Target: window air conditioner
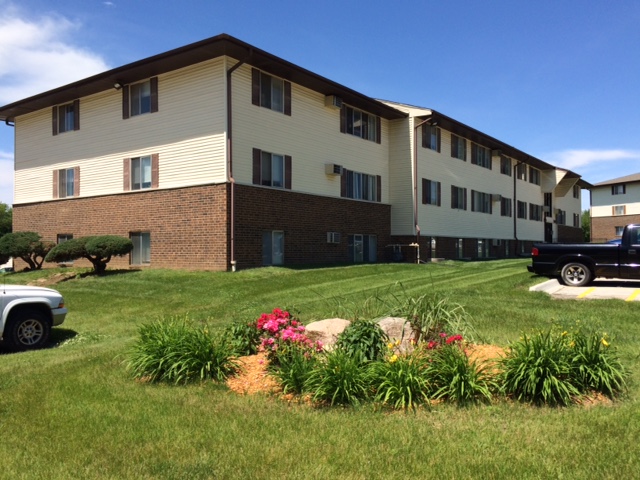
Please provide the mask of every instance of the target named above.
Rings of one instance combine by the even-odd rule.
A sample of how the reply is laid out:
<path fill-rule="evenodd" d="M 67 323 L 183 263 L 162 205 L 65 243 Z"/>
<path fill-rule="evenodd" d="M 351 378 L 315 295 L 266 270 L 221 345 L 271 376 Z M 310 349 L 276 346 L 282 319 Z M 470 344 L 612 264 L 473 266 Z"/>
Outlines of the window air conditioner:
<path fill-rule="evenodd" d="M 325 98 L 325 106 L 331 108 L 337 109 L 341 109 L 342 107 L 342 98 L 339 97 L 334 95 L 327 95 Z"/>
<path fill-rule="evenodd" d="M 325 164 L 325 173 L 328 175 L 342 175 L 343 171 L 343 167 L 341 165 L 333 164 Z"/>
<path fill-rule="evenodd" d="M 327 243 L 336 244 L 340 243 L 341 237 L 341 236 L 340 232 L 327 232 Z"/>

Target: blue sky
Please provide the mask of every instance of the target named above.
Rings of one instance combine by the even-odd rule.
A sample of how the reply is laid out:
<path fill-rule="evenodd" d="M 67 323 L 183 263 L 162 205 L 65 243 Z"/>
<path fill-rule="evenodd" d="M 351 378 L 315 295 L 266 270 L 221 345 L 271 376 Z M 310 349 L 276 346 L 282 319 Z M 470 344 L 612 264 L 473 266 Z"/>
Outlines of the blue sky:
<path fill-rule="evenodd" d="M 372 97 L 433 108 L 547 162 L 573 170 L 593 184 L 640 171 L 640 2 L 633 0 L 539 0 L 535 2 L 512 0 L 422 0 L 370 1 L 232 0 L 112 0 L 0 0 L 0 106 L 97 73 L 224 32 Z M 0 202 L 13 203 L 13 129 L 0 123 Z"/>

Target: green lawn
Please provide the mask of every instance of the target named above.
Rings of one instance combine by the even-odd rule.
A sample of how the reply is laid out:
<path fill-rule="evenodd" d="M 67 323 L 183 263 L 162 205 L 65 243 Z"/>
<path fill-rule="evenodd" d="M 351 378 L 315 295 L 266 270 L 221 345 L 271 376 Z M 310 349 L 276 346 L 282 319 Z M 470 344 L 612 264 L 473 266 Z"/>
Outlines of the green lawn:
<path fill-rule="evenodd" d="M 65 478 L 259 479 L 550 478 L 637 478 L 640 466 L 640 302 L 610 301 L 557 301 L 541 293 L 529 293 L 528 287 L 543 280 L 526 273 L 526 259 L 486 262 L 448 262 L 426 265 L 371 265 L 303 270 L 299 269 L 267 268 L 230 273 L 153 270 L 108 273 L 105 277 L 84 276 L 58 284 L 70 312 L 64 325 L 54 330 L 55 348 L 17 354 L 0 354 L 0 478 Z M 461 409 L 444 405 L 415 413 L 385 413 L 368 406 L 357 409 L 314 409 L 263 396 L 242 397 L 212 383 L 178 386 L 141 384 L 128 377 L 122 363 L 141 323 L 176 316 L 207 320 L 220 328 L 235 320 L 251 319 L 278 306 L 295 309 L 304 323 L 335 316 L 375 316 L 384 310 L 383 301 L 402 291 L 419 295 L 437 289 L 465 307 L 484 341 L 506 346 L 524 331 L 578 321 L 598 325 L 611 336 L 624 364 L 631 370 L 630 391 L 613 405 L 561 408 L 540 408 L 500 401 L 492 405 Z M 6 283 L 27 283 L 56 272 L 51 270 L 0 276 Z"/>

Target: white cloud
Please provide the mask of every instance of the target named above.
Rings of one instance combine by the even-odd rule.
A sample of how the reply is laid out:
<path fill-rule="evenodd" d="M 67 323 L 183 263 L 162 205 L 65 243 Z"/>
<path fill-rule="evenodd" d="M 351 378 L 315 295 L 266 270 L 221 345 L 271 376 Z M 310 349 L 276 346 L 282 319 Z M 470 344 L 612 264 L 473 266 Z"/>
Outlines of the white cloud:
<path fill-rule="evenodd" d="M 61 16 L 51 15 L 34 18 L 30 17 L 11 4 L 2 4 L 7 6 L 0 13 L 0 94 L 0 104 L 7 104 L 92 75 L 107 70 L 109 67 L 99 55 L 73 44 L 72 34 L 80 30 L 81 25 Z"/>

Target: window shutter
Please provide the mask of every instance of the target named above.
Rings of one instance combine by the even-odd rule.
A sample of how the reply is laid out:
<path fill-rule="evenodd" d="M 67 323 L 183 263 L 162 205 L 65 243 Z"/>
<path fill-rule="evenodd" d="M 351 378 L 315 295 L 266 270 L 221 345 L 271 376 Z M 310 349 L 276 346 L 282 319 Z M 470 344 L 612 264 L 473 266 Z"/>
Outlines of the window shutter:
<path fill-rule="evenodd" d="M 466 154 L 467 152 L 467 140 L 463 138 L 461 139 L 462 143 L 462 160 L 466 162 L 467 160 Z"/>
<path fill-rule="evenodd" d="M 458 147 L 457 136 L 453 134 L 451 134 L 451 157 L 457 158 L 458 156 Z"/>
<path fill-rule="evenodd" d="M 252 67 L 252 105 L 260 106 L 260 71 Z"/>
<path fill-rule="evenodd" d="M 457 191 L 456 187 L 452 185 L 451 188 L 451 207 L 452 209 L 456 208 L 457 195 Z"/>
<path fill-rule="evenodd" d="M 151 113 L 158 112 L 158 77 L 152 77 L 150 80 L 150 104 L 151 102 L 150 109 Z"/>
<path fill-rule="evenodd" d="M 55 199 L 59 198 L 58 185 L 59 174 L 59 170 L 54 169 L 53 172 L 53 198 Z"/>
<path fill-rule="evenodd" d="M 123 119 L 128 119 L 130 116 L 129 90 L 129 86 L 125 85 L 122 89 L 122 113 Z"/>
<path fill-rule="evenodd" d="M 80 107 L 80 103 L 79 99 L 75 99 L 73 103 L 74 115 L 74 130 L 76 131 L 80 129 L 80 111 L 79 113 Z"/>
<path fill-rule="evenodd" d="M 475 191 L 473 190 L 471 190 L 471 196 L 472 194 L 471 203 L 471 210 L 472 212 L 476 211 L 475 206 Z"/>
<path fill-rule="evenodd" d="M 261 150 L 253 147 L 253 184 L 257 185 L 261 185 Z"/>
<path fill-rule="evenodd" d="M 81 167 L 78 166 L 74 167 L 74 189 L 73 196 L 77 198 L 80 194 L 80 168 Z"/>
<path fill-rule="evenodd" d="M 376 142 L 379 144 L 381 144 L 381 119 L 380 117 L 376 117 Z"/>
<path fill-rule="evenodd" d="M 151 155 L 151 188 L 158 188 L 159 184 L 159 154 L 156 153 Z"/>
<path fill-rule="evenodd" d="M 428 148 L 427 135 L 428 137 L 427 126 L 428 125 L 424 124 L 422 126 L 421 132 L 422 130 L 422 147 L 424 148 Z"/>
<path fill-rule="evenodd" d="M 622 187 L 622 193 L 625 194 L 626 194 L 626 184 L 623 184 Z"/>
<path fill-rule="evenodd" d="M 123 190 L 126 191 L 130 191 L 131 189 L 130 170 L 131 163 L 131 159 L 126 157 L 123 161 Z"/>
<path fill-rule="evenodd" d="M 53 106 L 55 107 L 52 107 L 52 133 L 54 136 L 58 134 L 58 124 L 57 126 L 58 120 L 58 107 Z"/>
<path fill-rule="evenodd" d="M 437 146 L 437 152 L 440 153 L 441 151 L 441 132 L 440 128 L 436 128 Z"/>
<path fill-rule="evenodd" d="M 429 188 L 430 184 L 427 180 L 423 178 L 422 181 L 422 204 L 427 204 L 429 196 Z"/>
<path fill-rule="evenodd" d="M 344 168 L 342 173 L 341 180 L 341 197 L 347 197 L 347 176 L 348 170 Z"/>
<path fill-rule="evenodd" d="M 291 190 L 292 188 L 292 157 L 288 155 L 285 155 L 284 160 L 285 161 L 284 168 L 284 188 Z"/>
<path fill-rule="evenodd" d="M 376 194 L 377 196 L 376 200 L 377 202 L 381 202 L 381 193 L 382 189 L 381 180 L 381 176 L 377 174 L 376 178 L 377 190 Z"/>
<path fill-rule="evenodd" d="M 464 192 L 464 208 L 462 209 L 467 210 L 467 190 L 465 187 Z"/>
<path fill-rule="evenodd" d="M 492 206 L 493 204 L 492 199 L 490 194 L 488 194 L 489 196 L 489 214 L 492 214 Z"/>
<path fill-rule="evenodd" d="M 343 104 L 340 111 L 340 132 L 342 133 L 346 133 L 346 108 Z"/>
<path fill-rule="evenodd" d="M 472 142 L 471 147 L 471 163 L 477 165 L 477 160 L 478 148 L 476 144 Z"/>
<path fill-rule="evenodd" d="M 291 83 L 287 81 L 284 81 L 284 112 L 282 112 L 286 115 L 291 116 L 291 100 L 292 102 L 291 95 L 292 95 L 291 88 Z"/>
<path fill-rule="evenodd" d="M 441 182 L 437 182 L 437 206 L 441 206 Z"/>

